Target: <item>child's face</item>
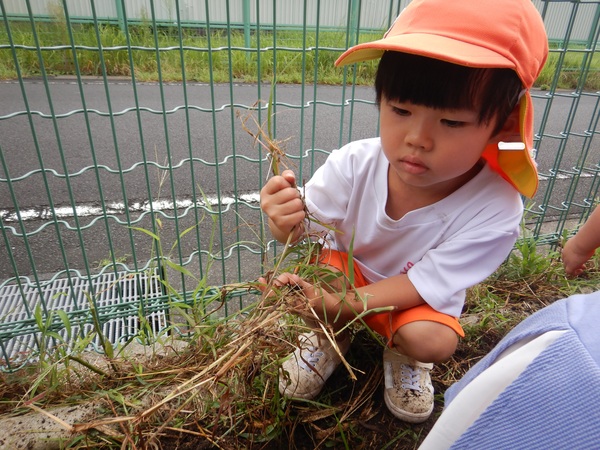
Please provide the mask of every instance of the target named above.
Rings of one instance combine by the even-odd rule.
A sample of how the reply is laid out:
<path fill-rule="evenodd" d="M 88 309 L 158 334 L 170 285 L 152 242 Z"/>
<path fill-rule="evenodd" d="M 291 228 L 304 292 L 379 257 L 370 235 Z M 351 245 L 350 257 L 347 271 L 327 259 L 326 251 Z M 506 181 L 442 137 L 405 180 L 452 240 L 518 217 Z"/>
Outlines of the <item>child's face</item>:
<path fill-rule="evenodd" d="M 390 183 L 400 181 L 403 185 L 426 190 L 437 196 L 448 195 L 474 176 L 472 170 L 480 159 L 483 151 L 488 144 L 497 140 L 492 137 L 495 120 L 488 123 L 478 124 L 478 111 L 470 110 L 450 110 L 436 109 L 408 102 L 390 101 L 383 97 L 380 106 L 380 135 L 384 153 L 390 163 Z"/>

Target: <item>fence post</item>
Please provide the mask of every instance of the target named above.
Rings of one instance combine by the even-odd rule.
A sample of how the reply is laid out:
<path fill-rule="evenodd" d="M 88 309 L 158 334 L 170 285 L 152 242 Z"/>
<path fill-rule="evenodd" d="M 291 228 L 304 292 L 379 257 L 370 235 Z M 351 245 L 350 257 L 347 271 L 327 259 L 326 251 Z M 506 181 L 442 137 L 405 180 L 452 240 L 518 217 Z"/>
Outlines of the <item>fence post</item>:
<path fill-rule="evenodd" d="M 124 15 L 124 5 L 121 0 L 115 0 L 116 11 L 117 13 L 117 18 L 119 25 L 120 29 L 125 33 L 127 32 Z"/>
<path fill-rule="evenodd" d="M 350 0 L 351 4 L 349 23 L 349 46 L 357 45 L 358 41 L 358 34 L 360 15 L 360 10 L 361 0 Z"/>
<path fill-rule="evenodd" d="M 251 41 L 250 34 L 251 25 L 250 18 L 250 0 L 242 0 L 243 4 L 243 19 L 244 37 L 245 47 L 250 48 Z M 248 51 L 246 54 L 248 60 L 250 55 Z"/>

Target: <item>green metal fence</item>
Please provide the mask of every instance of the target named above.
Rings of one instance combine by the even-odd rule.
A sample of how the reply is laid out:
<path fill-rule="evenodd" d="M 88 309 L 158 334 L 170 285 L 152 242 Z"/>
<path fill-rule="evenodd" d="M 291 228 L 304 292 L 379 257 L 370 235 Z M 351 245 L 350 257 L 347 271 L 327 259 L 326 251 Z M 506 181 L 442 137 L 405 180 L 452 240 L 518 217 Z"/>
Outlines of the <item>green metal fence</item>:
<path fill-rule="evenodd" d="M 183 29 L 179 15 L 171 27 L 158 27 L 153 1 L 148 2 L 149 15 L 143 25 L 133 28 L 128 21 L 126 1 L 119 2 L 124 31 L 101 23 L 91 0 L 91 24 L 83 25 L 93 40 L 81 42 L 65 0 L 52 22 L 34 15 L 29 0 L 27 20 L 11 21 L 1 0 L 2 22 L 0 29 L 0 69 L 15 76 L 0 82 L 0 367 L 13 371 L 43 348 L 99 331 L 114 341 L 127 340 L 145 326 L 156 333 L 169 327 L 172 304 L 205 304 L 222 299 L 221 286 L 257 279 L 277 253 L 277 247 L 265 232 L 257 195 L 268 174 L 269 162 L 260 143 L 247 132 L 257 133 L 260 126 L 280 142 L 301 181 L 307 179 L 331 150 L 351 140 L 377 135 L 377 114 L 372 87 L 357 84 L 364 67 L 342 69 L 338 85 L 325 76 L 336 56 L 362 37 L 360 24 L 351 13 L 369 5 L 350 0 L 333 46 L 319 30 L 321 1 L 305 2 L 301 30 L 293 39 L 277 31 L 277 0 L 271 1 L 272 21 L 253 24 L 252 45 L 233 45 L 235 35 L 228 11 L 238 5 L 226 0 L 225 32 L 210 27 L 210 4 L 205 2 L 206 23 L 195 28 L 198 44 Z M 552 245 L 586 218 L 596 199 L 599 180 L 597 128 L 600 112 L 593 57 L 598 43 L 599 2 L 544 2 L 536 2 L 545 17 L 557 18 L 555 7 L 561 8 L 563 34 L 552 49 L 550 75 L 535 93 L 537 158 L 541 181 L 539 193 L 527 206 L 526 234 Z M 224 315 L 242 306 L 248 291 L 240 288 L 227 293 Z M 282 85 L 283 71 L 295 66 L 298 83 Z M 154 67 L 155 80 L 147 81 L 140 66 Z M 189 77 L 198 68 L 204 69 L 207 79 L 200 82 Z M 400 2 L 391 0 L 384 5 L 394 15 Z M 240 82 L 239 66 L 254 74 Z M 57 56 L 62 64 L 61 77 L 54 76 Z M 44 32 L 59 37 L 47 45 Z M 175 45 L 161 43 L 165 35 L 175 39 Z M 593 18 L 582 42 L 582 23 L 589 24 Z M 111 76 L 115 66 L 126 76 Z M 138 43 L 139 34 L 145 34 L 145 44 Z M 107 42 L 116 32 L 120 40 Z M 226 74 L 217 82 L 215 73 Z M 571 42 L 577 30 L 577 45 Z M 561 87 L 570 78 L 570 88 Z"/>

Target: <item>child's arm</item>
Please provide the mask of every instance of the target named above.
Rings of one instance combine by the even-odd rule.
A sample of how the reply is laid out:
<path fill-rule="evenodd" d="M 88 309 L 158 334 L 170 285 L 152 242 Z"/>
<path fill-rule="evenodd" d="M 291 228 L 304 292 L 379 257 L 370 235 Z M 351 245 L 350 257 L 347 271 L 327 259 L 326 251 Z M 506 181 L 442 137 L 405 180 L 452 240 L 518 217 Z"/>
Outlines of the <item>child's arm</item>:
<path fill-rule="evenodd" d="M 348 322 L 365 311 L 369 311 L 381 308 L 391 307 L 395 310 L 403 310 L 425 303 L 420 295 L 406 274 L 397 275 L 355 290 L 348 290 L 344 293 L 338 292 L 330 293 L 308 282 L 295 274 L 289 273 L 282 273 L 273 284 L 278 287 L 285 285 L 296 286 L 300 287 L 310 304 L 320 316 L 324 317 L 323 311 L 326 310 L 326 316 L 332 320 L 339 316 L 340 322 Z M 264 278 L 262 282 L 266 285 Z"/>
<path fill-rule="evenodd" d="M 296 186 L 294 173 L 289 170 L 284 170 L 281 175 L 270 178 L 261 191 L 260 196 L 261 209 L 268 217 L 268 224 L 274 238 L 280 242 L 285 243 L 288 239 L 291 232 L 293 232 L 292 241 L 293 242 L 300 238 L 303 231 L 303 224 L 305 217 L 304 203 Z"/>
<path fill-rule="evenodd" d="M 562 251 L 562 258 L 565 271 L 568 275 L 576 276 L 583 272 L 583 266 L 593 255 L 595 251 L 600 245 L 600 208 L 596 208 L 586 222 L 572 238 L 567 241 Z"/>

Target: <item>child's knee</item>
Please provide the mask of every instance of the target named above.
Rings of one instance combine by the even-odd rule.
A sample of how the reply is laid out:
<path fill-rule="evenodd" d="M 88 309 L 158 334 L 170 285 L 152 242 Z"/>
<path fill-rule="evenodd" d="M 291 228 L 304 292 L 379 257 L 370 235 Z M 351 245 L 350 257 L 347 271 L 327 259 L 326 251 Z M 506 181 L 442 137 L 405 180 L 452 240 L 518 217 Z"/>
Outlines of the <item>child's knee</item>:
<path fill-rule="evenodd" d="M 423 362 L 433 362 L 433 363 L 445 361 L 451 357 L 454 353 L 458 344 L 458 336 L 454 330 L 448 326 L 437 322 L 429 321 L 415 321 L 402 326 L 395 332 L 392 340 L 394 345 L 401 353 Z"/>

